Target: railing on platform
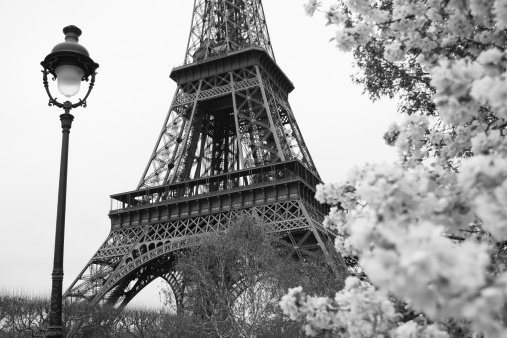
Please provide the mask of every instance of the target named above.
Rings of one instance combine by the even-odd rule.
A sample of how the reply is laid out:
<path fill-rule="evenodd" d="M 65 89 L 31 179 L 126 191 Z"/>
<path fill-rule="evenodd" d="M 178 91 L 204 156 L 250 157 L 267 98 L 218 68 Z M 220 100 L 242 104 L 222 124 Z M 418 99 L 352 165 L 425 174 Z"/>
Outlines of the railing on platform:
<path fill-rule="evenodd" d="M 251 48 L 259 48 L 263 50 L 272 58 L 273 58 L 269 53 L 269 51 L 259 43 L 255 43 L 251 44 L 247 44 L 237 45 L 233 50 L 228 50 L 221 48 L 226 45 L 212 46 L 208 47 L 208 56 L 196 56 L 198 51 L 202 53 L 205 50 L 197 50 L 194 52 L 194 56 L 192 56 L 192 60 L 185 61 L 182 65 L 178 66 L 177 68 L 183 67 L 189 65 L 194 65 L 221 58 L 231 54 L 235 53 Z"/>
<path fill-rule="evenodd" d="M 315 191 L 316 184 L 323 183 L 298 160 L 291 160 L 293 161 L 282 162 L 270 165 L 261 166 L 242 170 L 165 185 L 113 195 L 111 197 L 111 212 L 142 208 L 149 205 L 166 204 L 168 200 L 181 200 L 218 195 L 225 191 L 230 192 L 268 185 L 278 184 L 289 181 L 300 180 Z"/>

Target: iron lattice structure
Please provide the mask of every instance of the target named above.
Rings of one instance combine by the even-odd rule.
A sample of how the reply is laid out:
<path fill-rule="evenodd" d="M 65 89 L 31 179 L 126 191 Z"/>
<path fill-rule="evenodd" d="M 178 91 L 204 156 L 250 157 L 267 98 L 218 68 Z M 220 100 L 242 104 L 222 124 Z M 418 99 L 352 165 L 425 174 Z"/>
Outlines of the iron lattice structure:
<path fill-rule="evenodd" d="M 261 0 L 195 0 L 191 28 L 185 58 L 185 65 L 221 56 L 234 51 L 239 51 L 248 47 L 255 46 L 263 48 L 273 60 L 275 59 L 269 36 Z"/>
<path fill-rule="evenodd" d="M 107 238 L 66 292 L 65 297 L 94 303 L 103 302 L 123 307 L 155 278 L 163 277 L 174 291 L 178 305 L 182 305 L 185 287 L 181 274 L 173 268 L 177 252 L 197 245 L 204 234 L 225 229 L 231 220 L 243 214 L 257 218 L 291 250 L 294 258 L 324 257 L 342 280 L 349 272 L 343 259 L 332 249 L 334 234 L 320 225 L 329 207 L 317 203 L 314 198 L 316 185 L 322 182 L 303 139 L 288 101 L 288 95 L 295 88 L 275 62 L 261 0 L 196 0 L 184 65 L 173 69 L 170 76 L 178 85 L 168 114 L 146 168 L 135 190 L 112 196 L 111 231 Z"/>

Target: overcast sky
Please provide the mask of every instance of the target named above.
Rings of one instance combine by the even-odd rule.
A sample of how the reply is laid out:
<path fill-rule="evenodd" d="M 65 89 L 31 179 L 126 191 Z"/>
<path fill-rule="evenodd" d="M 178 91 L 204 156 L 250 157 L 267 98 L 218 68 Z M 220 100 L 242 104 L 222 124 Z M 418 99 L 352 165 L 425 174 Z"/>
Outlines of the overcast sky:
<path fill-rule="evenodd" d="M 65 249 L 65 289 L 77 276 L 109 233 L 109 195 L 134 189 L 142 175 L 167 113 L 175 90 L 175 84 L 168 76 L 172 68 L 183 63 L 192 14 L 193 0 L 150 0 L 142 1 L 122 0 L 47 0 L 0 1 L 0 63 L 2 67 L 2 78 L 0 82 L 0 225 L 0 290 L 50 294 L 61 140 L 59 116 L 61 109 L 50 107 L 43 87 L 40 63 L 56 44 L 63 41 L 62 27 L 72 24 L 83 30 L 80 41 L 89 51 L 92 58 L 100 64 L 94 90 L 88 100 L 88 107 L 74 110 L 75 119 L 71 130 Z M 395 151 L 383 144 L 382 136 L 389 124 L 398 117 L 395 101 L 371 103 L 360 87 L 350 81 L 352 57 L 337 50 L 332 42 L 333 28 L 326 27 L 323 17 L 307 18 L 302 7 L 304 0 L 264 0 L 265 13 L 277 63 L 297 87 L 288 98 L 316 166 L 325 182 L 340 181 L 351 167 L 367 162 L 394 161 Z M 140 294 L 138 302 L 154 303 L 157 287 L 152 286 Z"/>

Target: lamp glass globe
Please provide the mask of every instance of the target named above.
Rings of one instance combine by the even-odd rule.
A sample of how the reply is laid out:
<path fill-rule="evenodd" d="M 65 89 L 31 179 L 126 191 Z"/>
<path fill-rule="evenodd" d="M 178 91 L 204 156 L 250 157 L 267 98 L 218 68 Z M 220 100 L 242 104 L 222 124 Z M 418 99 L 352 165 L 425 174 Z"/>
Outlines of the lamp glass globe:
<path fill-rule="evenodd" d="M 58 90 L 65 96 L 69 98 L 75 95 L 79 92 L 81 82 L 84 75 L 84 71 L 80 68 L 76 66 L 72 65 L 61 65 L 56 68 L 55 72 L 57 76 L 57 80 Z"/>

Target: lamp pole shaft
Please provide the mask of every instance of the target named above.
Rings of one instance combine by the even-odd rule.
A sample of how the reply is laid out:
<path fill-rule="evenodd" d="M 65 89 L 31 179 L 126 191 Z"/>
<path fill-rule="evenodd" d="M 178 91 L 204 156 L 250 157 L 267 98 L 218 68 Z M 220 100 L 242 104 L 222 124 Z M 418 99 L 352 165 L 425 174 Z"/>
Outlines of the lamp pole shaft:
<path fill-rule="evenodd" d="M 65 113 L 60 115 L 62 130 L 62 144 L 59 183 L 57 213 L 55 241 L 54 259 L 52 275 L 52 285 L 49 324 L 46 337 L 63 337 L 62 312 L 63 273 L 64 244 L 65 226 L 66 201 L 67 185 L 68 160 L 69 140 L 69 136 L 72 123 L 74 116 L 69 113 L 70 109 L 64 106 Z"/>

